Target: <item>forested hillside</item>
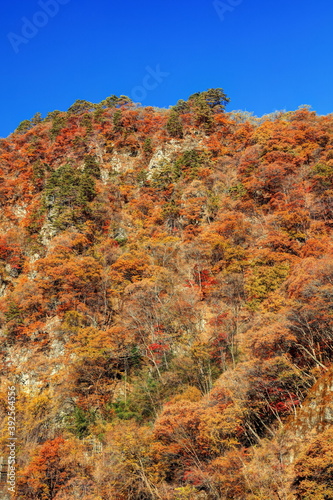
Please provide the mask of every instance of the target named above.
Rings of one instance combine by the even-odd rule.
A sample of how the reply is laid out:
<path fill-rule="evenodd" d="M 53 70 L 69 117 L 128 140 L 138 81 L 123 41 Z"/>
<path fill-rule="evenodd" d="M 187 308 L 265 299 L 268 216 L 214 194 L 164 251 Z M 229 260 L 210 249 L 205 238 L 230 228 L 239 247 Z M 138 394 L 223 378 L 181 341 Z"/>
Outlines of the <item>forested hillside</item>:
<path fill-rule="evenodd" d="M 16 487 L 12 497 L 18 500 L 325 500 L 333 498 L 333 115 L 318 116 L 306 106 L 292 112 L 278 112 L 258 119 L 244 112 L 225 112 L 228 98 L 221 89 L 211 89 L 179 102 L 169 110 L 137 106 L 124 96 L 112 96 L 98 105 L 78 100 L 65 112 L 53 111 L 43 119 L 39 113 L 24 122 L 8 138 L 0 140 L 0 243 L 1 443 L 3 491 L 7 492 L 4 473 L 8 454 L 8 387 L 16 386 Z"/>

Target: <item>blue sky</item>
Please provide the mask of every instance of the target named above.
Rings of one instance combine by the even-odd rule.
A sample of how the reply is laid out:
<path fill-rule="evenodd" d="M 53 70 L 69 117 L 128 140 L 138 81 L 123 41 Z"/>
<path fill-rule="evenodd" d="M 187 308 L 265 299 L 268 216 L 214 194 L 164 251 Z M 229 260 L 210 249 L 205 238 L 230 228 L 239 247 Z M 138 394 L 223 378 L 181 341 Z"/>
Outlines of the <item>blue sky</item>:
<path fill-rule="evenodd" d="M 0 17 L 1 103 L 0 137 L 6 137 L 22 120 L 31 118 L 38 111 L 45 115 L 54 109 L 65 110 L 77 99 L 99 102 L 110 94 L 127 95 L 147 105 L 167 107 L 195 92 L 221 86 L 232 100 L 227 109 L 243 109 L 260 115 L 281 109 L 292 110 L 303 104 L 308 104 L 321 115 L 333 112 L 332 69 L 333 39 L 331 35 L 333 16 L 333 3 L 329 0 L 179 0 L 128 0 L 120 2 L 115 0 L 12 0 L 2 4 Z"/>

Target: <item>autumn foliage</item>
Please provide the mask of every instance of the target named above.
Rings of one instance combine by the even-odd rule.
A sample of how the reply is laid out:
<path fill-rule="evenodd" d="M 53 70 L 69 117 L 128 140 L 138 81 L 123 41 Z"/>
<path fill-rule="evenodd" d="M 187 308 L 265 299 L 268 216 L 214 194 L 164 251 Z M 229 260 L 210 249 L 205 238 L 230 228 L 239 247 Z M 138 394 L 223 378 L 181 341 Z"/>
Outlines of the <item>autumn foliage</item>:
<path fill-rule="evenodd" d="M 112 96 L 98 105 L 79 100 L 66 112 L 55 111 L 37 123 L 26 123 L 0 142 L 0 308 L 1 373 L 4 383 L 17 384 L 19 427 L 16 499 L 149 500 L 235 500 L 332 499 L 330 428 L 313 428 L 312 440 L 290 460 L 283 446 L 283 431 L 307 403 L 312 385 L 331 369 L 333 358 L 333 208 L 333 116 L 318 116 L 307 107 L 257 118 L 245 113 L 223 111 L 228 99 L 221 89 L 211 89 L 179 102 L 169 110 L 137 106 L 124 96 Z M 2 427 L 5 427 L 5 384 L 0 393 Z M 2 456 L 6 456 L 5 439 L 1 439 Z"/>

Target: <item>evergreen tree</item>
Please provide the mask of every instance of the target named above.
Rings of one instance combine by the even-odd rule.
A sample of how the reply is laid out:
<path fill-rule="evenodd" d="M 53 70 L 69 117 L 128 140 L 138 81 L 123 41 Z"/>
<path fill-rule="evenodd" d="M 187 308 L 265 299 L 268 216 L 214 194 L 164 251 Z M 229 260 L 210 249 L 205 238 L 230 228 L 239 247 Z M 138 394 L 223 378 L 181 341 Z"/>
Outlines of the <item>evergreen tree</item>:
<path fill-rule="evenodd" d="M 86 155 L 84 161 L 84 173 L 97 179 L 100 179 L 101 176 L 100 169 L 99 165 L 95 156 L 91 155 Z"/>
<path fill-rule="evenodd" d="M 42 114 L 39 112 L 38 112 L 32 117 L 31 122 L 33 125 L 37 125 L 37 124 L 42 122 Z"/>
<path fill-rule="evenodd" d="M 23 120 L 16 129 L 15 132 L 22 133 L 24 133 L 31 129 L 33 125 L 31 121 L 29 120 Z"/>
<path fill-rule="evenodd" d="M 182 138 L 183 136 L 183 127 L 179 115 L 175 110 L 171 110 L 169 118 L 166 125 L 167 130 L 170 136 L 176 138 Z"/>
<path fill-rule="evenodd" d="M 68 112 L 70 114 L 80 114 L 85 112 L 89 112 L 95 109 L 96 105 L 92 103 L 85 100 L 77 100 L 69 107 Z"/>

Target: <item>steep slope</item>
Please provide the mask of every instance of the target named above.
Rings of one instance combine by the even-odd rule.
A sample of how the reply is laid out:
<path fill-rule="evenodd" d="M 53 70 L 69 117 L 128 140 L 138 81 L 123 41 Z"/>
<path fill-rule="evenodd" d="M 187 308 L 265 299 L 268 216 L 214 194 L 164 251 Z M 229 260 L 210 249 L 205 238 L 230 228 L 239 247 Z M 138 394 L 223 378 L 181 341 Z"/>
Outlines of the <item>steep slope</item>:
<path fill-rule="evenodd" d="M 224 113 L 227 98 L 219 88 L 193 95 L 170 110 L 137 107 L 123 96 L 109 98 L 97 105 L 78 100 L 67 112 L 51 112 L 47 118 L 23 122 L 11 136 L 0 141 L 0 307 L 2 440 L 3 473 L 8 460 L 8 387 L 15 387 L 17 398 L 15 407 L 17 476 L 14 499 L 115 499 L 119 500 L 184 499 L 333 499 L 327 468 L 331 457 L 324 445 L 332 439 L 330 416 L 320 428 L 321 415 L 331 415 L 331 399 L 322 397 L 317 389 L 330 377 L 333 352 L 333 247 L 332 243 L 333 143 L 333 116 L 319 116 L 305 107 L 293 112 L 282 112 L 259 119 L 240 113 Z M 311 459 L 322 452 L 322 464 Z"/>

